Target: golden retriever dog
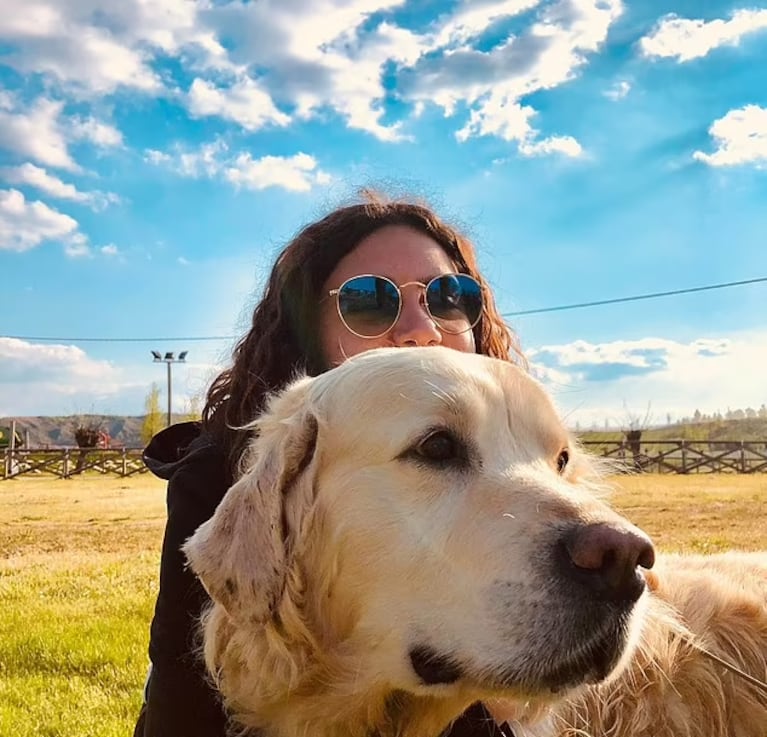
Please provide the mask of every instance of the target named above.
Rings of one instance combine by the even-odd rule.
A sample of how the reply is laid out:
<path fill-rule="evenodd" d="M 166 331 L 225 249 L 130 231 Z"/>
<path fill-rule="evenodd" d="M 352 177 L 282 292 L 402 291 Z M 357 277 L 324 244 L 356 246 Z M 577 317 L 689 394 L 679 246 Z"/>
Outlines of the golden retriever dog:
<path fill-rule="evenodd" d="M 548 717 L 533 725 L 513 722 L 520 715 L 513 703 L 500 704 L 496 713 L 513 723 L 516 737 L 763 737 L 767 736 L 767 688 L 763 685 L 767 672 L 767 554 L 732 552 L 708 556 L 661 555 L 646 577 L 650 589 L 647 608 L 639 623 L 639 640 L 632 657 L 618 677 L 577 692 L 575 696 L 554 706 Z"/>
<path fill-rule="evenodd" d="M 515 719 L 520 734 L 636 734 L 623 726 L 607 731 L 620 699 L 610 688 L 629 693 L 628 711 L 647 694 L 647 709 L 684 712 L 701 724 L 740 724 L 729 696 L 744 687 L 714 666 L 680 675 L 693 655 L 674 608 L 688 602 L 705 629 L 717 616 L 718 603 L 692 585 L 685 594 L 681 571 L 668 579 L 681 593 L 665 598 L 666 574 L 646 575 L 655 555 L 649 538 L 601 501 L 602 488 L 591 462 L 568 434 L 545 391 L 524 372 L 506 362 L 440 348 L 376 350 L 357 356 L 319 377 L 300 379 L 274 398 L 254 426 L 255 436 L 239 477 L 210 519 L 187 542 L 184 552 L 214 602 L 202 621 L 207 668 L 238 724 L 270 737 L 436 737 L 472 703 L 482 700 Z M 735 627 L 762 625 L 746 664 L 764 677 L 765 639 L 764 596 L 730 611 Z M 705 643 L 738 661 L 741 631 L 729 636 L 700 634 Z M 725 692 L 721 707 L 708 705 L 714 683 Z M 744 725 L 728 735 L 765 737 Z M 748 715 L 760 719 L 755 693 Z M 693 729 L 662 734 L 710 735 Z M 653 715 L 630 715 L 634 722 Z"/>

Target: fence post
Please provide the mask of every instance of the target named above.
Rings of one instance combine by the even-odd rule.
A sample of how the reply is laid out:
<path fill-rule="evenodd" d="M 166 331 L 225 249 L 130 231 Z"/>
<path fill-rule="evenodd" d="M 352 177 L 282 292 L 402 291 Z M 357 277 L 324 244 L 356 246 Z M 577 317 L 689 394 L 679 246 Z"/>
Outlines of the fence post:
<path fill-rule="evenodd" d="M 744 441 L 741 440 L 740 446 L 741 473 L 747 473 L 746 463 L 745 448 Z"/>
<path fill-rule="evenodd" d="M 70 452 L 68 448 L 64 450 L 63 467 L 63 478 L 69 478 L 70 456 Z"/>
<path fill-rule="evenodd" d="M 123 447 L 122 452 L 122 476 L 125 477 L 127 476 L 127 449 Z"/>
<path fill-rule="evenodd" d="M 681 471 L 682 475 L 687 473 L 686 463 L 687 459 L 687 453 L 686 440 L 681 440 L 681 464 L 682 462 Z"/>

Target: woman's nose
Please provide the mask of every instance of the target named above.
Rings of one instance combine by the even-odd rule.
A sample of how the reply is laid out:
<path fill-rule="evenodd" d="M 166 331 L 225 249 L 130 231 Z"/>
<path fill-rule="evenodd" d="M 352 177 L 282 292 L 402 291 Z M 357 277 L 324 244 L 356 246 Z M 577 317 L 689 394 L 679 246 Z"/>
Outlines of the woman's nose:
<path fill-rule="evenodd" d="M 442 335 L 428 311 L 423 299 L 423 295 L 411 292 L 404 297 L 399 319 L 392 330 L 391 338 L 396 346 L 420 346 L 437 345 L 442 342 Z"/>

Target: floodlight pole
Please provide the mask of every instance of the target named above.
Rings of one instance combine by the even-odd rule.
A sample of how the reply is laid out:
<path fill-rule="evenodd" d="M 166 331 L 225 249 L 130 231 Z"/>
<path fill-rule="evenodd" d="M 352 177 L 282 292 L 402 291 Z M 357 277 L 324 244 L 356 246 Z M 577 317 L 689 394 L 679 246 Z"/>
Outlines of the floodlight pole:
<path fill-rule="evenodd" d="M 188 351 L 182 351 L 176 359 L 172 352 L 167 352 L 163 355 L 157 351 L 151 351 L 153 358 L 153 362 L 157 363 L 162 362 L 166 363 L 167 369 L 167 424 L 169 427 L 172 423 L 172 372 L 171 367 L 173 363 L 185 363 L 185 361 Z"/>
<path fill-rule="evenodd" d="M 172 363 L 171 359 L 166 361 L 167 371 L 167 402 L 168 406 L 167 413 L 167 424 L 169 428 L 172 423 L 172 373 L 171 369 Z"/>

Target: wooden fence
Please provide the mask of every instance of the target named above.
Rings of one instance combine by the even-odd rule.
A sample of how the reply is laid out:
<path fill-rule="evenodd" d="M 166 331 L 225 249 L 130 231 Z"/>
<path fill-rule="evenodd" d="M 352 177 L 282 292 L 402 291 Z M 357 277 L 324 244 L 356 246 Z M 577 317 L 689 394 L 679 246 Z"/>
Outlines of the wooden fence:
<path fill-rule="evenodd" d="M 98 449 L 65 448 L 52 450 L 46 449 L 7 449 L 3 451 L 0 480 L 11 479 L 24 475 L 29 476 L 45 474 L 63 478 L 69 478 L 86 471 L 122 477 L 126 477 L 147 472 L 142 456 L 142 448 Z"/>
<path fill-rule="evenodd" d="M 700 441 L 667 440 L 642 442 L 638 444 L 625 441 L 581 441 L 587 450 L 597 455 L 618 461 L 618 468 L 627 473 L 649 472 L 654 473 L 767 473 L 767 441 L 754 442 L 742 441 Z"/>
<path fill-rule="evenodd" d="M 628 473 L 650 472 L 655 473 L 767 473 L 767 442 L 669 440 L 665 441 L 650 441 L 638 445 L 624 441 L 581 441 L 589 452 L 616 461 L 617 469 Z M 48 474 L 61 478 L 68 478 L 87 471 L 124 477 L 147 472 L 142 457 L 140 448 L 106 449 L 67 448 L 54 450 L 27 449 L 3 450 L 0 480 L 26 475 Z"/>

